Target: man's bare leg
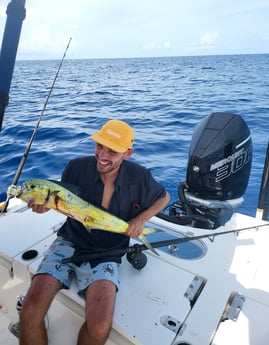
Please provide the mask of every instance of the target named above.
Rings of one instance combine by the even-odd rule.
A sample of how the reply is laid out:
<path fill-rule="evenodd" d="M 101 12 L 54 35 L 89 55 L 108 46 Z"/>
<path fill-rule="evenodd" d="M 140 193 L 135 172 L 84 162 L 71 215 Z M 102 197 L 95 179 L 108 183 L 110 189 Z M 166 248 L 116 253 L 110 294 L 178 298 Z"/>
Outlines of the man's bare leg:
<path fill-rule="evenodd" d="M 93 282 L 87 289 L 86 292 L 86 322 L 83 324 L 79 333 L 78 341 L 77 345 L 104 345 L 106 340 L 108 337 L 111 328 L 112 320 L 114 309 L 116 292 L 116 288 L 113 282 L 106 280 L 101 280 Z"/>
<path fill-rule="evenodd" d="M 31 285 L 23 301 L 20 316 L 20 345 L 48 345 L 48 339 L 44 321 L 45 316 L 54 297 L 61 287 L 61 283 L 53 277 L 45 274 L 41 274 L 34 277 L 32 281 Z"/>

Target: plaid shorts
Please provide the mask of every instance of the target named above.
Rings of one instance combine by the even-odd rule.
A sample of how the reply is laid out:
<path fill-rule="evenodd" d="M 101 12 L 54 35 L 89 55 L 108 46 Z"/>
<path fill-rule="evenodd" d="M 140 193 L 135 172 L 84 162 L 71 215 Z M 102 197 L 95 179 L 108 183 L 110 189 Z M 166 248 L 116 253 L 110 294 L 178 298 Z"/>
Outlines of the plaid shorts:
<path fill-rule="evenodd" d="M 36 274 L 48 274 L 52 276 L 62 283 L 63 287 L 68 289 L 72 283 L 72 279 L 76 277 L 78 288 L 78 294 L 83 295 L 86 288 L 93 282 L 99 280 L 108 280 L 114 283 L 117 289 L 119 289 L 119 271 L 118 273 L 119 264 L 114 262 L 107 262 L 101 263 L 92 268 L 89 262 L 84 262 L 79 266 L 72 263 L 64 264 L 62 263 L 62 259 L 70 257 L 73 255 L 75 250 L 72 243 L 59 235 L 46 252 L 43 259 L 38 268 Z"/>

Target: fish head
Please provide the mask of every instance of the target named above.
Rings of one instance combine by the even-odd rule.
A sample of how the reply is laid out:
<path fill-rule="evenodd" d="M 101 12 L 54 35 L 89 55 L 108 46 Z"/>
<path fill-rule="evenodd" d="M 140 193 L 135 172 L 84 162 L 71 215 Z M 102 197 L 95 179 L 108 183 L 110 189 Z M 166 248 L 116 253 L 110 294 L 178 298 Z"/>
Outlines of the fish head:
<path fill-rule="evenodd" d="M 48 200 L 50 193 L 50 189 L 46 184 L 45 185 L 43 180 L 34 179 L 30 180 L 29 180 L 22 184 L 22 186 L 18 189 L 18 193 L 15 196 L 20 199 L 28 203 L 31 199 L 34 199 L 36 204 L 38 204 L 42 205 Z"/>

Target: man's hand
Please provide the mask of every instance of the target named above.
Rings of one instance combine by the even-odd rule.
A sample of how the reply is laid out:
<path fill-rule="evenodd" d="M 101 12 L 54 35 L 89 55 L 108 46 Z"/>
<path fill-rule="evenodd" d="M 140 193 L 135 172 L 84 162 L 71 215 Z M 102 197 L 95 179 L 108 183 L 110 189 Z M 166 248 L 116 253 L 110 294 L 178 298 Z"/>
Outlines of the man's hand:
<path fill-rule="evenodd" d="M 147 209 L 128 222 L 129 226 L 125 234 L 126 235 L 130 237 L 140 237 L 138 236 L 142 234 L 145 225 L 148 220 L 162 210 L 167 204 L 170 198 L 170 196 L 168 192 L 166 192 L 165 196 L 158 199 Z"/>
<path fill-rule="evenodd" d="M 127 231 L 125 232 L 125 236 L 126 235 L 133 238 L 139 237 L 139 235 L 141 235 L 144 229 L 144 225 L 145 223 L 141 221 L 137 218 L 134 218 L 128 222 L 129 225 Z"/>

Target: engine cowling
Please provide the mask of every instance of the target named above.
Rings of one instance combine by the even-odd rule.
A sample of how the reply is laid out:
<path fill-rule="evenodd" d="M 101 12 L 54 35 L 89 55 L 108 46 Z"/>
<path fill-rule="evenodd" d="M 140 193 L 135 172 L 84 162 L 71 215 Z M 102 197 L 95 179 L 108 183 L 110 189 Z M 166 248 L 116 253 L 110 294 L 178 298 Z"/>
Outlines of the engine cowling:
<path fill-rule="evenodd" d="M 229 220 L 236 209 L 240 206 L 243 201 L 243 195 L 247 187 L 250 174 L 252 159 L 252 141 L 250 132 L 247 125 L 241 116 L 229 113 L 215 112 L 204 118 L 195 128 L 193 133 L 189 151 L 189 156 L 186 177 L 186 181 L 180 183 L 178 190 L 180 200 L 174 203 L 170 206 L 168 217 L 162 216 L 169 220 L 182 224 L 188 224 L 194 227 L 207 228 L 214 229 L 224 224 Z"/>
<path fill-rule="evenodd" d="M 238 198 L 243 195 L 247 187 L 250 174 L 252 158 L 252 142 L 250 132 L 248 127 L 244 120 L 238 115 L 227 113 L 212 113 L 201 121 L 195 129 L 193 134 L 189 152 L 189 158 L 187 170 L 187 179 L 188 191 L 202 198 L 208 199 L 227 200 Z"/>

